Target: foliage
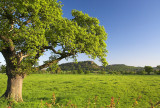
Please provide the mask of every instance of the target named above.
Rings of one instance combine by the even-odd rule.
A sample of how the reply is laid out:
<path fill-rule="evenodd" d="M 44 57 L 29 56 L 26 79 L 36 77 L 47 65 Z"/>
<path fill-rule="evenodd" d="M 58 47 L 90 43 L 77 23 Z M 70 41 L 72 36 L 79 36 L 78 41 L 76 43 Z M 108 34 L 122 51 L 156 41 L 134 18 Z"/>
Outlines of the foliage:
<path fill-rule="evenodd" d="M 144 67 L 139 67 L 129 66 L 121 64 L 109 65 L 105 67 L 101 66 L 99 66 L 95 63 L 92 61 L 80 61 L 82 62 L 77 62 L 76 64 L 75 62 L 65 63 L 58 66 L 62 68 L 62 69 L 61 73 L 66 74 L 78 74 L 78 70 L 82 70 L 84 73 L 85 74 L 90 74 L 88 73 L 97 74 L 113 74 L 120 75 L 118 74 L 127 75 L 145 75 L 147 74 L 145 70 L 144 71 Z M 159 75 L 160 73 L 160 71 L 156 66 L 152 72 L 152 74 Z M 50 73 L 49 71 L 48 73 Z"/>
<path fill-rule="evenodd" d="M 75 63 L 73 62 L 61 64 L 59 65 L 62 70 L 71 70 L 69 71 L 73 70 L 77 70 L 80 69 L 80 68 L 84 70 L 88 70 L 92 71 L 101 70 L 101 66 L 100 68 L 97 64 L 92 61 L 83 61 Z"/>
<path fill-rule="evenodd" d="M 160 65 L 157 65 L 157 67 L 156 67 L 159 71 L 160 69 Z"/>
<path fill-rule="evenodd" d="M 105 59 L 107 51 L 105 42 L 107 38 L 107 34 L 103 26 L 101 26 L 99 21 L 97 18 L 91 17 L 89 15 L 77 10 L 72 10 L 73 19 L 62 18 L 62 14 L 61 3 L 56 0 L 14 0 L 0 1 L 0 21 L 2 26 L 0 26 L 0 51 L 6 60 L 8 59 L 6 63 L 9 68 L 9 62 L 15 66 L 10 66 L 10 68 L 13 67 L 19 68 L 14 72 L 27 73 L 29 68 L 31 68 L 38 61 L 39 57 L 43 55 L 49 49 L 52 53 L 49 58 L 43 65 L 36 67 L 36 69 L 41 69 L 46 68 L 50 65 L 54 64 L 61 60 L 61 59 L 70 57 L 76 59 L 76 56 L 80 53 L 84 53 L 93 59 L 99 58 L 103 65 L 107 65 L 106 59 Z"/>
<path fill-rule="evenodd" d="M 158 75 L 160 75 L 160 70 L 155 70 L 155 72 L 154 73 Z"/>
<path fill-rule="evenodd" d="M 77 70 L 81 69 L 85 71 L 84 72 L 87 70 L 92 71 L 90 72 L 94 72 L 98 71 L 99 73 L 103 72 L 101 73 L 116 74 L 141 74 L 139 73 L 145 69 L 142 67 L 127 66 L 122 64 L 109 65 L 105 67 L 101 66 L 99 66 L 95 63 L 92 61 L 83 61 L 75 63 L 73 62 L 61 64 L 59 65 L 63 71 L 70 71 Z"/>
<path fill-rule="evenodd" d="M 145 70 L 148 74 L 149 76 L 152 71 L 153 73 L 153 68 L 150 66 L 146 66 L 144 68 Z"/>
<path fill-rule="evenodd" d="M 106 74 L 106 71 L 102 70 L 101 72 L 100 70 L 100 74 Z"/>
<path fill-rule="evenodd" d="M 73 70 L 72 72 L 73 74 L 77 74 L 78 73 L 77 70 Z"/>
<path fill-rule="evenodd" d="M 57 74 L 61 72 L 61 68 L 59 67 L 57 63 L 55 64 L 54 64 L 48 67 L 46 71 L 49 71 L 51 73 L 56 73 Z"/>
<path fill-rule="evenodd" d="M 115 74 L 116 75 L 121 74 L 121 72 L 113 71 L 108 71 L 108 74 Z M 123 74 L 124 74 L 124 73 L 123 72 Z"/>
<path fill-rule="evenodd" d="M 105 66 L 107 65 L 106 56 L 107 51 L 105 42 L 107 38 L 107 34 L 103 26 L 101 26 L 99 21 L 97 18 L 91 17 L 89 15 L 77 10 L 72 10 L 73 19 L 62 18 L 62 15 L 61 2 L 57 2 L 57 0 L 0 0 L 0 24 L 1 22 L 0 31 L 0 52 L 3 56 L 6 62 L 6 75 L 10 77 L 8 77 L 7 90 L 3 96 L 14 99 L 17 101 L 21 101 L 23 100 L 21 96 L 22 86 L 14 89 L 19 89 L 18 92 L 12 89 L 14 83 L 9 84 L 14 77 L 18 76 L 22 79 L 27 74 L 33 71 L 41 70 L 46 68 L 49 66 L 53 66 L 48 68 L 52 71 L 54 71 L 52 67 L 61 60 L 65 58 L 69 58 L 70 57 L 76 59 L 79 53 L 84 53 L 93 59 L 98 58 L 103 64 Z M 50 57 L 42 65 L 38 66 L 37 63 L 40 57 L 48 50 L 51 52 Z M 61 69 L 55 67 L 58 74 Z M 14 82 L 18 84 L 17 81 L 12 81 Z"/>
<path fill-rule="evenodd" d="M 154 69 L 154 73 L 160 75 L 160 65 L 157 65 L 156 69 Z"/>
<path fill-rule="evenodd" d="M 141 67 L 127 66 L 123 64 L 116 64 L 114 65 L 108 65 L 105 69 L 106 71 L 110 71 L 121 72 L 123 75 L 123 73 L 126 74 L 131 72 L 135 72 L 139 70 L 143 70 L 143 68 Z"/>
<path fill-rule="evenodd" d="M 0 68 L 0 73 L 5 73 L 6 71 L 6 66 L 5 65 L 1 65 Z"/>
<path fill-rule="evenodd" d="M 86 70 L 85 69 L 84 74 L 90 74 L 90 70 Z"/>
<path fill-rule="evenodd" d="M 136 74 L 141 75 L 145 75 L 147 73 L 143 70 L 141 70 L 136 72 L 138 73 Z"/>
<path fill-rule="evenodd" d="M 78 72 L 78 74 L 83 74 L 84 73 L 82 69 L 80 69 L 76 72 Z"/>
<path fill-rule="evenodd" d="M 41 104 L 43 104 L 43 108 L 47 108 L 45 103 L 52 103 L 53 99 L 53 94 L 54 92 L 56 98 L 55 103 L 60 105 L 66 106 L 70 101 L 69 105 L 73 104 L 77 106 L 77 108 L 85 108 L 89 104 L 90 108 L 94 108 L 95 106 L 95 99 L 96 101 L 96 108 L 106 107 L 107 106 L 111 104 L 111 97 L 114 97 L 114 103 L 116 104 L 118 99 L 119 99 L 119 103 L 117 107 L 124 108 L 132 108 L 133 105 L 136 101 L 138 97 L 141 96 L 140 100 L 137 101 L 139 103 L 134 106 L 137 108 L 147 108 L 151 107 L 150 101 L 150 99 L 154 106 L 160 100 L 159 77 L 160 76 L 155 75 L 149 76 L 151 75 L 60 75 L 40 74 L 32 74 L 27 76 L 24 80 L 23 94 L 23 98 L 25 102 L 21 103 L 15 103 L 13 108 L 41 108 Z M 5 91 L 7 76 L 3 74 L 0 74 L 0 96 Z M 6 108 L 4 105 L 8 103 L 4 100 L 0 100 L 0 108 Z M 112 101 L 113 103 L 113 98 Z"/>
<path fill-rule="evenodd" d="M 26 67 L 31 67 L 34 63 L 36 61 L 36 57 L 40 56 L 42 54 L 42 50 L 41 52 L 43 46 L 47 46 L 49 43 L 48 37 L 46 34 L 49 29 L 50 29 L 50 25 L 57 24 L 57 19 L 60 19 L 62 14 L 61 5 L 54 0 L 53 1 L 39 0 L 30 1 L 26 0 L 21 1 L 19 0 L 9 0 L 5 1 L 1 1 L 0 4 L 0 21 L 2 26 L 0 28 L 0 44 L 1 48 L 0 50 L 6 60 L 6 56 L 8 56 L 4 51 L 10 51 L 11 54 L 8 59 L 10 59 L 15 66 L 18 67 L 20 66 L 22 70 L 27 70 Z M 8 65 L 8 61 L 6 64 Z"/>

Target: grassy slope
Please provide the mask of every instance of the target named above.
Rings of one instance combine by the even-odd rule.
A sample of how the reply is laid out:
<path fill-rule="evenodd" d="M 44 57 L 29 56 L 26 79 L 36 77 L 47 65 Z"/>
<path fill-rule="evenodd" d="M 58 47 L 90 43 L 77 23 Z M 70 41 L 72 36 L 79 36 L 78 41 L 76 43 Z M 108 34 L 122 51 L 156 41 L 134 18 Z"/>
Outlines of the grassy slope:
<path fill-rule="evenodd" d="M 38 106 L 40 108 L 41 99 L 43 99 L 43 103 L 51 103 L 51 100 L 53 92 L 55 93 L 56 97 L 56 103 L 62 104 L 66 105 L 70 99 L 74 105 L 75 103 L 78 107 L 78 108 L 86 106 L 89 100 L 91 101 L 91 108 L 93 104 L 96 96 L 98 97 L 97 102 L 97 108 L 101 106 L 105 106 L 110 104 L 111 98 L 112 97 L 114 97 L 116 102 L 119 97 L 120 97 L 118 108 L 128 108 L 132 107 L 132 106 L 135 101 L 134 99 L 140 96 L 141 96 L 141 98 L 138 102 L 137 107 L 141 108 L 145 108 L 150 106 L 149 101 L 151 100 L 155 103 L 160 100 L 160 76 L 146 76 L 148 75 L 142 76 L 130 75 L 126 76 L 106 75 L 59 75 L 39 74 L 28 75 L 24 80 L 23 87 L 23 95 L 24 103 L 18 104 L 17 103 L 16 108 L 21 108 L 22 106 L 26 108 L 33 108 Z M 4 92 L 6 88 L 6 76 L 1 74 L 0 75 L 0 94 L 1 96 Z M 1 105 L 3 100 L 1 100 L 0 103 Z"/>

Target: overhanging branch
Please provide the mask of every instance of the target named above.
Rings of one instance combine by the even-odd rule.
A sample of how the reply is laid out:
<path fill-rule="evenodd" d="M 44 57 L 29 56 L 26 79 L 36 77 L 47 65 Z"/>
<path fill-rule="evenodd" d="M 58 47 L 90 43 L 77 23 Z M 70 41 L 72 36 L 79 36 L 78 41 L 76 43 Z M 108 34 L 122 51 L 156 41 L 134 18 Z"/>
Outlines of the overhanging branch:
<path fill-rule="evenodd" d="M 51 46 L 45 46 L 44 49 L 48 49 L 52 50 L 55 54 L 60 54 L 61 55 L 63 54 L 58 52 Z"/>
<path fill-rule="evenodd" d="M 41 69 L 49 67 L 49 66 L 58 62 L 64 58 L 68 57 L 74 54 L 66 54 L 64 55 L 63 55 L 60 57 L 56 59 L 46 63 L 36 68 L 36 70 L 41 70 Z"/>
<path fill-rule="evenodd" d="M 49 67 L 49 66 L 58 62 L 62 59 L 64 58 L 61 57 L 55 60 L 53 60 L 38 67 L 36 67 L 36 70 L 41 70 L 41 69 Z"/>

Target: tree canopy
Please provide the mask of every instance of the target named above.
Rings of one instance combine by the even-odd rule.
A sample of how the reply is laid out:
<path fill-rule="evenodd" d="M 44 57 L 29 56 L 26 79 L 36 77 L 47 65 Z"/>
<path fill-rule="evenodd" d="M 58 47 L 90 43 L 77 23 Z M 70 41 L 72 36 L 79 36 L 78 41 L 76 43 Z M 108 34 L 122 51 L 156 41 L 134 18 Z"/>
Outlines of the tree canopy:
<path fill-rule="evenodd" d="M 107 53 L 105 40 L 107 39 L 107 34 L 105 31 L 104 27 L 99 25 L 99 21 L 97 18 L 91 17 L 89 15 L 77 10 L 73 10 L 72 13 L 73 19 L 62 18 L 62 14 L 61 3 L 56 0 L 5 0 L 0 2 L 0 24 L 1 22 L 0 31 L 0 51 L 4 57 L 6 62 L 6 73 L 8 77 L 7 86 L 6 92 L 2 96 L 9 98 L 15 99 L 17 101 L 23 101 L 22 96 L 22 85 L 23 79 L 27 72 L 30 72 L 32 68 L 41 69 L 46 68 L 55 64 L 59 61 L 64 58 L 71 57 L 75 59 L 79 53 L 84 53 L 95 60 L 96 56 L 105 65 L 107 64 L 106 59 L 106 53 Z M 48 50 L 53 51 L 48 61 L 45 61 L 44 64 L 37 67 L 33 66 L 37 63 L 37 60 Z"/>
<path fill-rule="evenodd" d="M 32 66 L 46 50 L 50 50 L 53 52 L 52 57 L 53 59 L 40 66 L 39 69 L 45 68 L 56 61 L 58 61 L 62 59 L 70 56 L 75 57 L 79 53 L 86 53 L 90 57 L 94 59 L 97 57 L 101 60 L 104 65 L 108 64 L 105 59 L 107 50 L 106 49 L 106 45 L 105 41 L 107 37 L 107 33 L 105 31 L 104 27 L 99 25 L 99 21 L 97 18 L 91 17 L 89 15 L 77 10 L 72 10 L 72 16 L 75 18 L 71 19 L 63 18 L 62 15 L 62 8 L 61 10 L 62 5 L 55 0 L 22 0 L 24 1 L 18 0 L 9 0 L 5 1 L 0 1 L 0 21 L 2 26 L 0 28 L 0 43 L 1 49 L 0 49 L 5 59 L 5 53 L 4 55 L 3 50 L 8 48 L 14 57 L 11 58 L 14 65 L 24 67 L 28 66 Z M 59 50 L 55 50 L 56 47 L 59 47 Z"/>
<path fill-rule="evenodd" d="M 145 70 L 148 74 L 149 76 L 150 72 L 152 72 L 153 70 L 154 69 L 150 66 L 145 66 L 144 68 Z"/>

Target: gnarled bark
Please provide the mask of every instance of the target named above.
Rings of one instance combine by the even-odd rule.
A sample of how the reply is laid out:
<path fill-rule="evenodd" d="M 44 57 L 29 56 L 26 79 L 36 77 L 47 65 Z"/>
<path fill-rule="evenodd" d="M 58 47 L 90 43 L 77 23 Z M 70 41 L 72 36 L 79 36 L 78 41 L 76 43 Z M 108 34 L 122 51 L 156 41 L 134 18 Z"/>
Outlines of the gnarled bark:
<path fill-rule="evenodd" d="M 2 52 L 3 55 L 6 61 L 6 74 L 8 77 L 7 84 L 7 88 L 5 92 L 2 96 L 3 97 L 10 99 L 12 99 L 16 101 L 23 101 L 22 96 L 22 87 L 24 76 L 23 74 L 18 74 L 18 71 L 17 73 L 15 72 L 19 69 L 14 65 L 14 62 L 12 62 L 12 58 L 16 57 L 15 56 L 14 51 L 11 50 L 9 46 L 8 48 L 3 49 Z"/>
<path fill-rule="evenodd" d="M 9 99 L 13 99 L 13 100 L 18 102 L 23 101 L 22 96 L 22 86 L 24 77 L 22 75 L 18 75 L 18 74 L 14 76 L 8 76 L 7 87 L 6 91 L 5 92 L 2 97 L 8 98 Z"/>

